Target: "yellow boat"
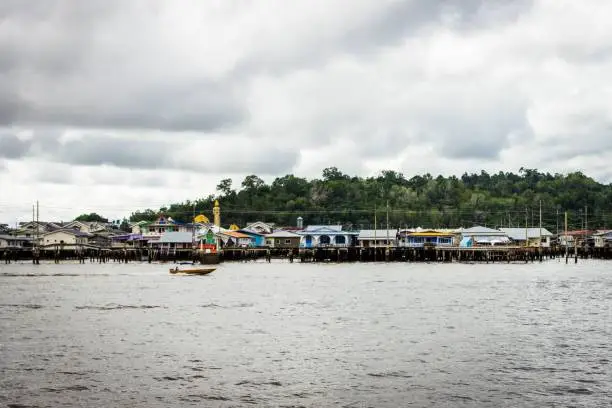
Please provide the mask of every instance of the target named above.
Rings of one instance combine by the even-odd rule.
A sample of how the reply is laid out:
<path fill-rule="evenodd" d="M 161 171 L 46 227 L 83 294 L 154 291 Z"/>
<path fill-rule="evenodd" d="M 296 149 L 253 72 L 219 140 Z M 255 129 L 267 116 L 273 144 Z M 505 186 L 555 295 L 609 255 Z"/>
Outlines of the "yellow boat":
<path fill-rule="evenodd" d="M 206 275 L 216 270 L 216 268 L 200 268 L 184 269 L 180 269 L 177 267 L 169 269 L 171 275 L 172 274 L 193 275 Z"/>

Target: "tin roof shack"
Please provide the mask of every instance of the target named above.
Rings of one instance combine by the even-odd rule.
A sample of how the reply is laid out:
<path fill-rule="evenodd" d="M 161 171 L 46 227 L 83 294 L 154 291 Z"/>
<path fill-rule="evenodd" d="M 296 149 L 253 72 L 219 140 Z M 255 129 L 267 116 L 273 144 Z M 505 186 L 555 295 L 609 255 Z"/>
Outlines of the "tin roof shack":
<path fill-rule="evenodd" d="M 269 246 L 271 248 L 298 248 L 300 244 L 301 237 L 300 235 L 290 231 L 279 230 L 265 236 L 265 240 L 266 246 Z"/>
<path fill-rule="evenodd" d="M 400 238 L 400 246 L 415 248 L 430 247 L 449 247 L 453 246 L 454 234 L 449 231 L 427 230 L 412 231 L 410 230 L 404 230 L 399 232 Z"/>
<path fill-rule="evenodd" d="M 558 240 L 559 246 L 564 247 L 569 247 L 571 248 L 575 246 L 579 248 L 590 246 L 594 246 L 593 233 L 596 231 L 586 230 L 573 230 L 571 231 L 564 232 L 559 235 Z"/>
<path fill-rule="evenodd" d="M 221 230 L 216 234 L 220 241 L 221 246 L 227 248 L 233 248 L 238 247 L 242 248 L 254 246 L 254 240 L 251 236 L 236 231 L 226 230 Z"/>
<path fill-rule="evenodd" d="M 0 235 L 0 249 L 18 249 L 18 250 L 27 248 L 31 248 L 33 243 L 33 238 L 29 237 L 22 236 Z"/>
<path fill-rule="evenodd" d="M 194 235 L 190 232 L 178 232 L 174 231 L 172 232 L 165 232 L 156 240 L 149 240 L 149 246 L 153 249 L 157 249 L 161 251 L 161 253 L 168 254 L 175 254 L 177 250 L 188 250 L 193 249 Z"/>
<path fill-rule="evenodd" d="M 357 238 L 358 246 L 362 248 L 375 247 L 388 247 L 386 246 L 394 247 L 398 246 L 398 231 L 395 229 L 378 229 L 376 230 L 363 230 L 359 231 Z"/>
<path fill-rule="evenodd" d="M 481 226 L 477 226 L 467 229 L 463 229 L 460 231 L 462 238 L 460 243 L 460 247 L 484 246 L 507 245 L 511 243 L 510 238 L 502 231 Z"/>
<path fill-rule="evenodd" d="M 596 248 L 612 248 L 612 230 L 601 230 L 593 234 L 594 246 Z"/>
<path fill-rule="evenodd" d="M 499 228 L 499 230 L 507 235 L 513 243 L 519 246 L 540 247 L 551 247 L 551 243 L 553 234 L 545 228 L 533 227 L 531 228 Z"/>
<path fill-rule="evenodd" d="M 74 249 L 86 247 L 90 247 L 90 240 L 93 236 L 91 234 L 72 229 L 60 229 L 43 234 L 40 239 L 40 245 L 43 247 L 51 248 L 55 247 L 61 249 Z"/>

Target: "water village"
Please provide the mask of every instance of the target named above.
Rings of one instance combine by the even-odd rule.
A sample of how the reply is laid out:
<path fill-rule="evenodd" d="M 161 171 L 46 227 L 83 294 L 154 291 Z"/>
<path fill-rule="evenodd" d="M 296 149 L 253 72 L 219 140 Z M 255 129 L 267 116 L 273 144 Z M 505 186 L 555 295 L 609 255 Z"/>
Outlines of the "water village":
<path fill-rule="evenodd" d="M 161 213 L 154 222 L 141 221 L 129 224 L 131 231 L 123 231 L 111 223 L 75 221 L 65 223 L 34 221 L 22 222 L 15 229 L 0 223 L 0 262 L 7 263 L 28 260 L 38 264 L 42 260 L 58 262 L 69 260 L 81 262 L 169 262 L 190 261 L 206 264 L 214 264 L 224 261 L 242 261 L 279 258 L 292 262 L 412 262 L 532 262 L 561 257 L 576 262 L 581 258 L 612 259 L 612 230 L 588 230 L 570 231 L 554 234 L 541 226 L 518 228 L 491 228 L 484 226 L 451 229 L 425 228 L 398 228 L 347 230 L 341 225 L 303 225 L 303 218 L 298 216 L 294 226 L 279 226 L 261 221 L 252 222 L 242 227 L 237 225 L 221 226 L 221 205 L 216 201 L 212 210 L 213 222 L 203 214 L 195 216 L 192 223 L 179 223 Z"/>

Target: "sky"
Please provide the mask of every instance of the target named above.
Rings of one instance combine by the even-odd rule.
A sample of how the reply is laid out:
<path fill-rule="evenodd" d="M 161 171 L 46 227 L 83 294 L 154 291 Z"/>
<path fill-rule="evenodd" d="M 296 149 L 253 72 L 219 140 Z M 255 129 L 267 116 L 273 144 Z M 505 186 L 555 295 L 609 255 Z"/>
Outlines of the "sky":
<path fill-rule="evenodd" d="M 581 171 L 601 182 L 612 183 L 612 83 L 609 76 L 612 71 L 612 3 L 608 0 L 425 0 L 203 0 L 3 0 L 0 4 L 0 224 L 31 220 L 33 202 L 40 201 L 40 219 L 69 221 L 81 213 L 97 212 L 111 219 L 126 217 L 133 211 L 215 194 L 215 187 L 222 178 L 231 178 L 236 189 L 247 174 L 257 174 L 266 181 L 287 174 L 319 178 L 323 168 L 334 166 L 351 175 L 369 176 L 390 168 L 408 176 L 425 173 L 449 175 L 475 171 L 517 171 L 522 167 L 562 173 Z"/>

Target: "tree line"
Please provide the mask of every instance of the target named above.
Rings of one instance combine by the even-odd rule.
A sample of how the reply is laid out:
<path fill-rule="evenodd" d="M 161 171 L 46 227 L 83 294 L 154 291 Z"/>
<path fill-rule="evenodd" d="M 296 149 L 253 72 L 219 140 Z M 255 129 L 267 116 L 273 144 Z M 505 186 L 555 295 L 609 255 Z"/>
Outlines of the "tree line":
<path fill-rule="evenodd" d="M 305 224 L 340 224 L 352 229 L 373 228 L 376 220 L 377 228 L 392 227 L 452 227 L 482 225 L 493 227 L 512 227 L 539 226 L 541 205 L 542 211 L 542 225 L 552 231 L 564 228 L 564 213 L 568 211 L 568 225 L 570 229 L 612 227 L 612 184 L 603 184 L 579 172 L 564 174 L 543 173 L 535 169 L 521 168 L 518 173 L 509 172 L 464 174 L 460 177 L 425 174 L 408 177 L 398 171 L 386 170 L 374 177 L 359 177 L 347 175 L 334 166 L 323 170 L 321 177 L 310 180 L 290 174 L 274 179 L 269 185 L 256 175 L 248 175 L 236 189 L 231 179 L 222 179 L 217 186 L 217 193 L 195 200 L 172 204 L 166 207 L 133 212 L 128 219 L 133 222 L 142 220 L 153 221 L 161 213 L 181 222 L 189 222 L 194 214 L 205 214 L 212 220 L 212 208 L 216 199 L 220 201 L 223 225 L 236 224 L 240 226 L 258 220 L 285 226 L 294 226 L 299 215 Z"/>

